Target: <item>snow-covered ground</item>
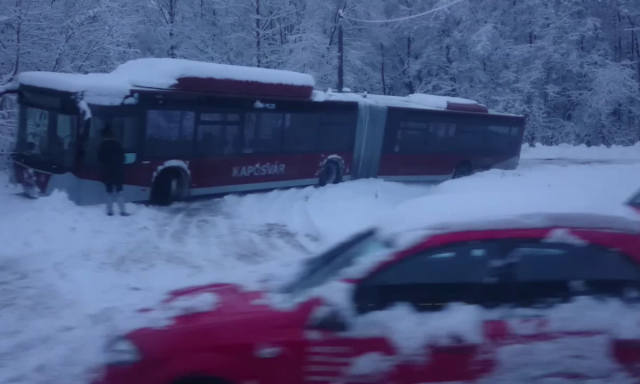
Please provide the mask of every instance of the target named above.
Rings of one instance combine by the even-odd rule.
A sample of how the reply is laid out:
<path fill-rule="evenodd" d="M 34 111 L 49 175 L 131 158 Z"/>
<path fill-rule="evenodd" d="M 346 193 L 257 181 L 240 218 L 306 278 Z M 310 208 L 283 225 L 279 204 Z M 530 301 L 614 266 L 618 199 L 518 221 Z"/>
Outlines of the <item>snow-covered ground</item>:
<path fill-rule="evenodd" d="M 307 188 L 222 198 L 163 208 L 132 207 L 133 217 L 106 217 L 102 207 L 76 207 L 61 194 L 34 201 L 17 196 L 0 181 L 0 384 L 80 384 L 87 369 L 101 360 L 101 349 L 106 338 L 129 326 L 132 313 L 137 308 L 156 303 L 167 290 L 209 282 L 234 282 L 257 287 L 266 276 L 277 280 L 291 273 L 299 261 L 364 228 L 390 218 L 411 221 L 435 221 L 501 211 L 509 205 L 516 209 L 577 209 L 592 210 L 607 205 L 618 205 L 639 187 L 640 161 L 626 155 L 602 154 L 600 161 L 634 160 L 631 164 L 573 164 L 564 160 L 560 165 L 535 162 L 536 156 L 526 156 L 518 170 L 484 172 L 465 179 L 450 181 L 435 187 L 405 185 L 372 180 L 357 181 L 319 189 Z"/>
<path fill-rule="evenodd" d="M 521 157 L 525 162 L 529 162 L 537 160 L 555 160 L 553 161 L 562 160 L 566 162 L 580 163 L 587 162 L 635 162 L 640 161 L 640 143 L 633 146 L 616 146 L 608 148 L 604 146 L 587 147 L 586 145 L 574 146 L 565 144 L 557 146 L 544 146 L 539 144 L 534 147 L 526 145 L 522 147 Z"/>

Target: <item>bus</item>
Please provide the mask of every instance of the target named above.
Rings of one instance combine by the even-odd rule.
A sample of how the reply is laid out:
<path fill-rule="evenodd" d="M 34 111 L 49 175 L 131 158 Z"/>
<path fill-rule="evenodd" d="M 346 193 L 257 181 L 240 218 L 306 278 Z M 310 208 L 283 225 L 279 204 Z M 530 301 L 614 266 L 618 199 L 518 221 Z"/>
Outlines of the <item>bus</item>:
<path fill-rule="evenodd" d="M 127 201 L 166 205 L 193 197 L 307 186 L 324 186 L 356 179 L 375 178 L 398 182 L 439 182 L 494 168 L 515 169 L 518 164 L 525 125 L 524 116 L 494 111 L 472 100 L 419 94 L 404 97 L 316 90 L 314 77 L 303 73 L 174 59 L 137 59 L 122 64 L 110 73 L 77 74 L 42 72 L 24 72 L 18 75 L 18 85 L 9 91 L 18 94 L 19 120 L 15 149 L 12 155 L 11 178 L 27 195 L 36 198 L 62 189 L 78 206 L 102 203 L 106 197 L 97 156 L 102 130 L 109 123 L 126 151 L 123 198 Z"/>

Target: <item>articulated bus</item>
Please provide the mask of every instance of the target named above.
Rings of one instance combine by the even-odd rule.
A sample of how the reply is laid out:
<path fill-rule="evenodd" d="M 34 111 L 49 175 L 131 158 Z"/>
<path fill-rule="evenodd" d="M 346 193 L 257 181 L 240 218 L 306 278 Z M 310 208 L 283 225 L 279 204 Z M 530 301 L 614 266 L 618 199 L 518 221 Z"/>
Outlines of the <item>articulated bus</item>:
<path fill-rule="evenodd" d="M 314 77 L 301 73 L 172 59 L 138 59 L 123 64 L 111 73 L 79 74 L 25 72 L 18 75 L 19 85 L 11 91 L 17 93 L 20 107 L 18 131 L 11 169 L 13 181 L 22 186 L 26 194 L 33 197 L 48 195 L 55 190 L 64 190 L 71 200 L 80 205 L 101 203 L 105 197 L 97 155 L 102 129 L 109 123 L 126 150 L 124 199 L 131 202 L 149 202 L 161 205 L 199 196 L 317 185 L 322 186 L 355 179 L 374 178 L 400 182 L 439 182 L 494 168 L 511 169 L 517 168 L 526 120 L 521 116 L 492 111 L 471 100 L 418 94 L 402 97 L 316 91 Z"/>

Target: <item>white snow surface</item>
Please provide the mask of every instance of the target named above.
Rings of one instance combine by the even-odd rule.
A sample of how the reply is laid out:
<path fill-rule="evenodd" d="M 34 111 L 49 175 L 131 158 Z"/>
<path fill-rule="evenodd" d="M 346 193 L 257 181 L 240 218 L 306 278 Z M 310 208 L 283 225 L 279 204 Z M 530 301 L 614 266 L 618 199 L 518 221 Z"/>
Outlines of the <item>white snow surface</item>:
<path fill-rule="evenodd" d="M 232 282 L 250 289 L 261 287 L 265 278 L 278 282 L 289 278 L 301 261 L 366 228 L 381 223 L 389 228 L 395 223 L 406 228 L 432 223 L 478 219 L 487 214 L 498 215 L 527 211 L 565 212 L 578 210 L 602 212 L 629 217 L 629 212 L 619 207 L 639 186 L 636 178 L 629 176 L 640 174 L 640 164 L 540 164 L 523 161 L 518 171 L 486 171 L 465 179 L 453 180 L 435 187 L 411 186 L 374 180 L 362 180 L 319 188 L 306 188 L 238 196 L 161 208 L 135 206 L 132 217 L 106 217 L 102 207 L 77 207 L 61 193 L 36 200 L 24 199 L 0 181 L 0 354 L 0 384 L 82 384 L 90 369 L 103 361 L 102 348 L 109 337 L 119 335 L 137 325 L 140 318 L 137 309 L 157 306 L 169 290 L 211 283 Z M 456 315 L 448 330 L 466 337 L 478 337 L 466 316 Z M 337 284 L 333 291 L 326 291 L 325 298 L 339 305 L 349 290 Z M 198 305 L 186 305 L 190 309 L 213 307 L 216 300 L 211 297 Z M 631 319 L 622 326 L 627 335 L 637 331 L 636 321 Z M 411 340 L 398 343 L 403 351 L 412 352 Z"/>
<path fill-rule="evenodd" d="M 634 162 L 640 160 L 640 142 L 632 146 L 614 146 L 610 147 L 602 146 L 596 146 L 588 147 L 585 145 L 572 146 L 574 145 L 563 144 L 556 146 L 546 146 L 538 144 L 531 148 L 528 144 L 523 145 L 521 153 L 521 159 L 534 160 L 576 160 L 596 162 L 607 161 L 629 161 Z"/>
<path fill-rule="evenodd" d="M 444 183 L 434 188 L 423 197 L 407 201 L 388 215 L 380 226 L 385 233 L 427 230 L 434 232 L 491 229 L 503 226 L 514 228 L 534 228 L 545 227 L 555 222 L 549 218 L 563 214 L 568 217 L 562 221 L 571 222 L 571 214 L 576 213 L 590 214 L 596 222 L 590 221 L 589 225 L 605 224 L 601 219 L 608 216 L 614 225 L 633 230 L 640 228 L 640 216 L 630 208 L 622 204 L 640 187 L 640 183 L 625 179 L 628 175 L 626 169 L 632 169 L 638 165 L 610 165 L 568 166 L 542 165 L 529 166 L 525 163 L 515 171 L 492 170 L 475 176 Z M 604 179 L 612 183 L 608 186 L 594 187 Z M 611 199 L 613 191 L 625 191 Z M 553 181 L 552 174 L 560 179 Z M 575 188 L 582 185 L 582 189 Z"/>
<path fill-rule="evenodd" d="M 406 96 L 393 96 L 370 94 L 352 93 L 348 92 L 340 93 L 329 91 L 314 91 L 312 99 L 317 102 L 331 101 L 354 102 L 365 104 L 372 104 L 385 106 L 437 110 L 446 110 L 449 103 L 454 103 L 472 105 L 481 105 L 477 101 L 463 98 L 423 94 L 413 94 Z M 499 112 L 491 111 L 494 114 L 504 114 Z"/>
<path fill-rule="evenodd" d="M 570 230 L 565 228 L 558 228 L 549 232 L 547 236 L 543 241 L 550 243 L 561 243 L 576 246 L 588 246 L 589 242 L 583 239 L 578 235 L 574 233 Z"/>
<path fill-rule="evenodd" d="M 214 292 L 202 292 L 194 294 L 178 297 L 171 301 L 159 304 L 140 314 L 137 319 L 137 324 L 133 323 L 128 327 L 132 330 L 141 327 L 163 328 L 174 324 L 174 319 L 179 316 L 212 311 L 216 309 L 220 299 Z"/>
<path fill-rule="evenodd" d="M 345 373 L 345 376 L 350 377 L 378 377 L 387 373 L 392 369 L 395 362 L 394 359 L 389 356 L 379 353 L 369 353 L 358 357 L 353 361 Z"/>
<path fill-rule="evenodd" d="M 315 80 L 311 75 L 290 71 L 253 67 L 230 65 L 180 59 L 158 58 L 146 58 L 129 61 L 117 67 L 110 75 L 130 79 L 134 85 L 145 87 L 168 88 L 175 84 L 177 79 L 186 77 L 219 79 L 266 83 L 271 84 L 281 84 L 311 87 L 315 87 Z"/>
<path fill-rule="evenodd" d="M 143 88 L 169 88 L 176 84 L 179 78 L 187 77 L 220 79 L 313 87 L 316 81 L 310 75 L 289 71 L 219 64 L 180 59 L 158 58 L 146 58 L 128 61 L 122 64 L 110 73 L 77 74 L 46 72 L 23 72 L 18 75 L 19 84 L 43 87 L 73 93 L 83 93 L 85 101 L 90 104 L 103 105 L 120 105 L 131 90 Z"/>
<path fill-rule="evenodd" d="M 84 120 L 88 120 L 92 118 L 92 112 L 89 106 L 85 100 L 79 100 L 77 104 L 79 109 L 82 111 Z"/>
<path fill-rule="evenodd" d="M 484 317 L 482 308 L 478 306 L 455 304 L 449 306 L 441 311 L 432 313 L 420 313 L 415 311 L 412 306 L 405 304 L 399 304 L 391 308 L 383 311 L 372 312 L 356 318 L 352 325 L 353 331 L 347 332 L 347 337 L 364 338 L 386 337 L 395 345 L 398 361 L 415 361 L 422 362 L 429 357 L 427 353 L 430 346 L 458 344 L 481 344 L 483 340 L 482 326 Z"/>

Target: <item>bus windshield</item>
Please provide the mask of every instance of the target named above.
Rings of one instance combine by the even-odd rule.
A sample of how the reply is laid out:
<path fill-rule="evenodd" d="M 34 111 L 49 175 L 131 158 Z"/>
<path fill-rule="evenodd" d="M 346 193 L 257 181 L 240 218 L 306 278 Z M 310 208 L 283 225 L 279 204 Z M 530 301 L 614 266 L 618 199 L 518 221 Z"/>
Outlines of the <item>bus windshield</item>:
<path fill-rule="evenodd" d="M 17 150 L 18 153 L 25 154 L 36 157 L 39 161 L 51 163 L 51 165 L 66 168 L 70 168 L 73 164 L 75 149 L 77 117 L 72 115 L 68 115 L 34 107 L 26 106 L 21 115 L 21 121 L 18 139 Z"/>

